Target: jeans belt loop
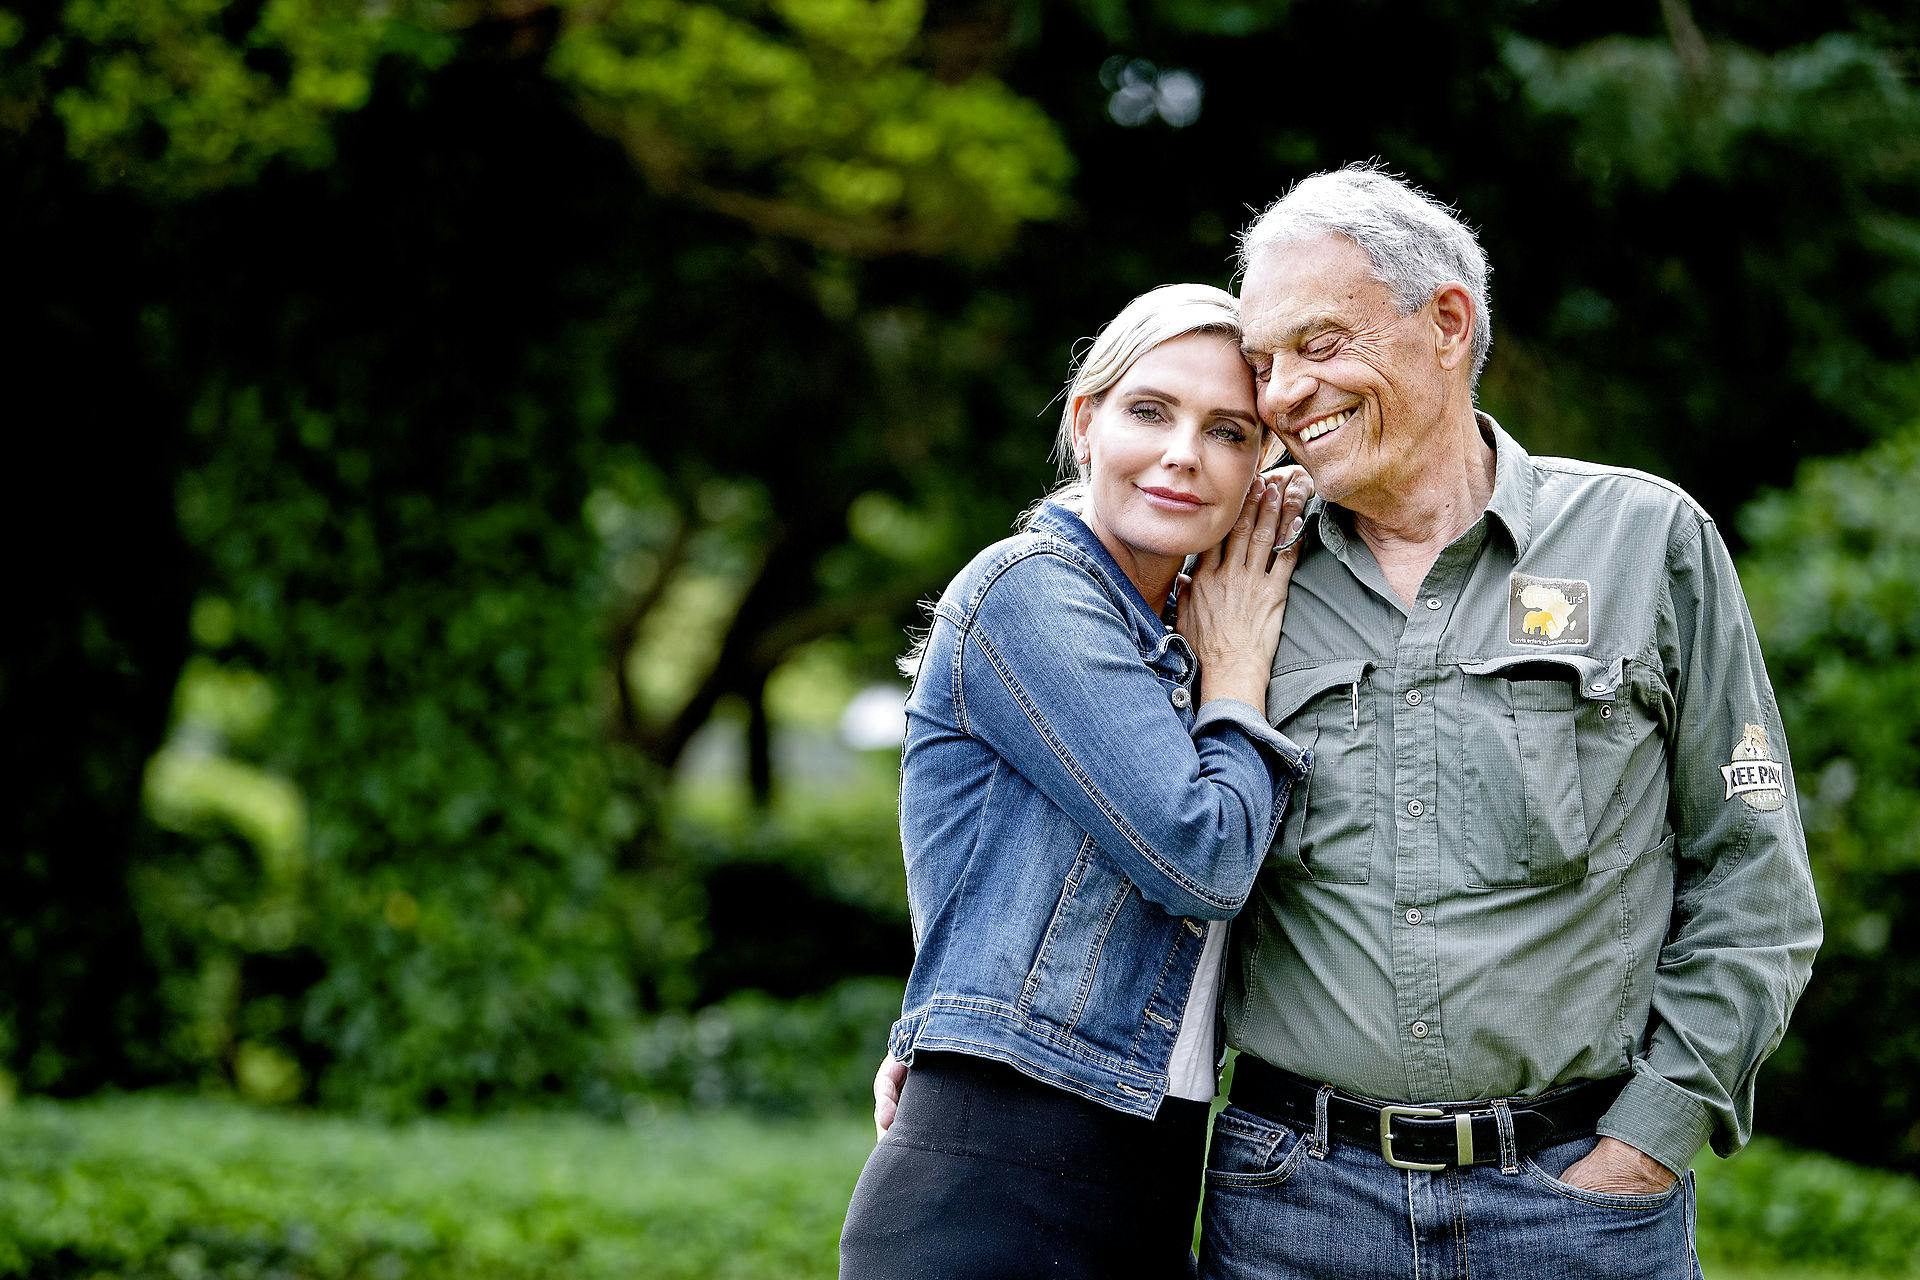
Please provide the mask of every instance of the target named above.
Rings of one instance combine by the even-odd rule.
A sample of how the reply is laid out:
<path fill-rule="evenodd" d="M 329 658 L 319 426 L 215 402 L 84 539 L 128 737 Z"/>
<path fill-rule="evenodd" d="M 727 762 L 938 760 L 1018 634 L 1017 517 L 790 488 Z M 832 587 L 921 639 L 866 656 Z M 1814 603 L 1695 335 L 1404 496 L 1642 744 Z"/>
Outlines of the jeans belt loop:
<path fill-rule="evenodd" d="M 1496 1121 L 1500 1147 L 1500 1172 L 1511 1176 L 1519 1173 L 1517 1141 L 1512 1115 L 1506 1099 L 1494 1099 L 1491 1104 Z"/>
<path fill-rule="evenodd" d="M 1329 1103 L 1334 1090 L 1331 1084 L 1324 1084 L 1317 1090 L 1315 1105 L 1315 1126 L 1308 1153 L 1315 1158 L 1324 1160 L 1328 1154 L 1330 1142 L 1329 1123 Z"/>

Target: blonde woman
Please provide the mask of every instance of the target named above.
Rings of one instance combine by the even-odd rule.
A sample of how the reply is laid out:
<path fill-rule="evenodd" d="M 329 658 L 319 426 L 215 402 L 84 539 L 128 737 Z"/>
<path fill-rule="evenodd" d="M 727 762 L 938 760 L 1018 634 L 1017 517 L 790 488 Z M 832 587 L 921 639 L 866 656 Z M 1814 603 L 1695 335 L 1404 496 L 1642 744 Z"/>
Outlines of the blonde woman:
<path fill-rule="evenodd" d="M 1267 447 L 1232 295 L 1203 285 L 1168 285 L 1132 301 L 1100 334 L 1072 376 L 1057 446 L 1074 479 L 1036 507 L 1018 534 L 976 555 L 936 605 L 909 699 L 900 807 L 916 958 L 889 1052 L 909 1065 L 896 1114 L 860 1177 L 842 1234 L 841 1275 L 847 1279 L 1185 1275 L 1216 1067 L 1215 1023 L 1224 925 L 1248 896 L 1306 754 L 1267 724 L 1261 708 L 1284 613 L 1307 482 L 1297 471 L 1261 477 Z"/>

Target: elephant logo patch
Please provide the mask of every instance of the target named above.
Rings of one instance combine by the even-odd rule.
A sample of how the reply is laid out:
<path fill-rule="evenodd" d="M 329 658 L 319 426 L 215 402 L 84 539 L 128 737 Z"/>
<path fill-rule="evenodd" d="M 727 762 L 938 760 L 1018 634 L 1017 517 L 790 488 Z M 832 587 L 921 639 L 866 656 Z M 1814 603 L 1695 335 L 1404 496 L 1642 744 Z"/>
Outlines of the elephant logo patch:
<path fill-rule="evenodd" d="M 1516 573 L 1510 579 L 1508 639 L 1515 646 L 1536 647 L 1586 645 L 1590 640 L 1591 587 L 1587 581 L 1542 578 Z"/>

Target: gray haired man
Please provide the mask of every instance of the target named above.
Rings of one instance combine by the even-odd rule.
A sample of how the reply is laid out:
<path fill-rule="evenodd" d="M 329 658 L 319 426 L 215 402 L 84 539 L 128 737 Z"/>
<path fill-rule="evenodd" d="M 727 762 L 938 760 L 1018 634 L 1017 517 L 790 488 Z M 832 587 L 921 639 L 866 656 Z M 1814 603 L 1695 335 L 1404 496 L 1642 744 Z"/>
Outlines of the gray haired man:
<path fill-rule="evenodd" d="M 1749 1137 L 1755 1072 L 1780 1041 L 1821 935 L 1780 719 L 1733 566 L 1711 518 L 1672 483 L 1624 469 L 1529 455 L 1474 402 L 1491 337 L 1484 256 L 1471 231 L 1437 200 L 1364 165 L 1307 178 L 1260 217 L 1242 239 L 1244 349 L 1258 377 L 1261 411 L 1317 486 L 1269 690 L 1268 717 L 1315 756 L 1247 910 L 1235 924 L 1224 1008 L 1227 1039 L 1242 1051 L 1209 1161 L 1201 1269 L 1209 1277 L 1696 1277 L 1690 1163 L 1703 1144 L 1729 1155 Z"/>

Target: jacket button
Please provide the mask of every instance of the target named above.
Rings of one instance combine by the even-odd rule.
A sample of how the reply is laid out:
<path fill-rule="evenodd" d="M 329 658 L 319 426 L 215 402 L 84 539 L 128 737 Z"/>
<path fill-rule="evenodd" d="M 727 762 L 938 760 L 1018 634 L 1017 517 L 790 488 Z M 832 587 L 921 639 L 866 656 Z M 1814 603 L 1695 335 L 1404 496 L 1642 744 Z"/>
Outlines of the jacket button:
<path fill-rule="evenodd" d="M 1184 709 L 1191 705 L 1192 697 L 1189 691 L 1184 687 L 1176 687 L 1170 695 L 1171 704 L 1177 708 Z"/>
<path fill-rule="evenodd" d="M 1423 1021 L 1415 1021 L 1410 1028 L 1412 1035 L 1417 1039 L 1425 1039 L 1429 1033 L 1429 1026 Z"/>

